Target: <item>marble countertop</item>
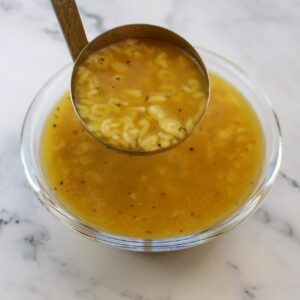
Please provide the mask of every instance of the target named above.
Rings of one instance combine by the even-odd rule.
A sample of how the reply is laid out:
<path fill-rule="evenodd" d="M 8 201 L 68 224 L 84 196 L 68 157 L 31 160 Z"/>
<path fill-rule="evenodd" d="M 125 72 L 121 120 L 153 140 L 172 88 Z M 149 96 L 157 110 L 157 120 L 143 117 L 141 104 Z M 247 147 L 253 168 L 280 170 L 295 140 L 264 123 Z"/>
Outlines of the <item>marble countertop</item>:
<path fill-rule="evenodd" d="M 263 206 L 255 215 L 226 235 L 206 245 L 178 252 L 159 254 L 142 254 L 126 252 L 90 241 L 72 232 L 58 221 L 44 209 L 28 186 L 20 161 L 19 150 L 19 135 L 24 115 L 32 99 L 44 82 L 55 72 L 71 60 L 49 2 L 45 0 L 0 0 L 0 36 L 1 44 L 0 67 L 0 192 L 0 299 L 11 300 L 81 299 L 86 300 L 104 299 L 161 300 L 203 299 L 216 300 L 254 300 L 300 300 L 300 117 L 300 83 L 300 0 L 266 0 L 256 1 L 244 0 L 212 1 L 185 0 L 112 0 L 108 1 L 86 0 L 78 1 L 84 24 L 90 39 L 102 31 L 124 23 L 143 22 L 153 23 L 171 28 L 195 43 L 221 53 L 241 66 L 260 84 L 270 98 L 279 116 L 282 128 L 284 152 L 281 171 Z"/>

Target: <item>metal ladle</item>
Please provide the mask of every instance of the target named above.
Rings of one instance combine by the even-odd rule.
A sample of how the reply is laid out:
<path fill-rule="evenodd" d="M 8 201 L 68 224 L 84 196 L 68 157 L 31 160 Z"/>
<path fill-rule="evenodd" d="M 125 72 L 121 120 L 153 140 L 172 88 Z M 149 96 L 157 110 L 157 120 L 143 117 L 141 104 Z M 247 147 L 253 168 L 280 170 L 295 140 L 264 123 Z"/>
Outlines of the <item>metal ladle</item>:
<path fill-rule="evenodd" d="M 182 142 L 185 138 L 174 145 L 149 152 L 142 150 L 120 149 L 113 145 L 109 144 L 98 136 L 91 132 L 78 112 L 74 90 L 75 84 L 75 75 L 77 70 L 80 65 L 91 53 L 107 46 L 125 39 L 134 38 L 147 38 L 161 40 L 168 42 L 178 47 L 190 56 L 197 64 L 199 68 L 203 73 L 205 78 L 208 98 L 207 96 L 204 112 L 199 116 L 198 123 L 202 117 L 205 111 L 209 101 L 210 87 L 210 83 L 208 73 L 204 63 L 198 53 L 190 43 L 177 34 L 167 29 L 157 26 L 145 24 L 133 24 L 121 26 L 102 33 L 90 42 L 88 42 L 78 10 L 76 5 L 75 0 L 51 0 L 53 8 L 56 14 L 70 52 L 74 62 L 71 81 L 71 100 L 74 108 L 80 120 L 90 134 L 96 139 L 111 149 L 136 155 L 143 154 L 151 154 L 161 152 L 171 148 Z"/>

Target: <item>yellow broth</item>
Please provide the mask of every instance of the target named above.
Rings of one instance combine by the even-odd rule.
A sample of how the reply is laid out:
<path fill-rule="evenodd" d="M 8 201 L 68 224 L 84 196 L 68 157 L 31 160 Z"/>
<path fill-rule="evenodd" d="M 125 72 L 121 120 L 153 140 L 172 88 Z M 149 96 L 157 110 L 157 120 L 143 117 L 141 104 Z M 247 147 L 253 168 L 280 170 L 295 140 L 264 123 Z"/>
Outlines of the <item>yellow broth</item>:
<path fill-rule="evenodd" d="M 208 97 L 208 89 L 203 72 L 195 62 L 187 54 L 171 44 L 160 40 L 146 39 L 127 39 L 111 45 L 91 54 L 79 67 L 74 80 L 76 105 L 79 113 L 87 125 L 89 130 L 107 143 L 122 149 L 145 151 L 155 151 L 178 143 L 191 133 L 205 109 L 206 101 Z"/>
<path fill-rule="evenodd" d="M 236 211 L 244 202 L 259 178 L 264 158 L 264 140 L 262 130 L 257 116 L 245 98 L 230 84 L 215 74 L 211 74 L 212 92 L 208 110 L 192 135 L 182 143 L 169 151 L 149 156 L 132 156 L 109 150 L 90 136 L 79 121 L 74 112 L 68 95 L 63 96 L 50 114 L 45 126 L 41 141 L 41 159 L 45 176 L 62 204 L 78 218 L 95 228 L 123 236 L 144 238 L 171 237 L 196 232 L 211 226 Z"/>

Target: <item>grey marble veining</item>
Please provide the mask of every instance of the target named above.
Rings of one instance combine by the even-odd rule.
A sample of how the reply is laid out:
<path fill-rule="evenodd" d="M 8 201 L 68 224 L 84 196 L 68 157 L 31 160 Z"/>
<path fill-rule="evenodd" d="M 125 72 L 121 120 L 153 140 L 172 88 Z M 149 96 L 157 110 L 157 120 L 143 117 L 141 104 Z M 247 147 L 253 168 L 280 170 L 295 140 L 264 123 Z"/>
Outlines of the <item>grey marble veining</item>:
<path fill-rule="evenodd" d="M 180 300 L 184 299 L 237 300 L 296 300 L 300 299 L 300 158 L 299 154 L 300 140 L 300 83 L 300 0 L 263 0 L 259 1 L 239 0 L 216 1 L 178 0 L 112 0 L 108 1 L 84 0 L 77 1 L 90 40 L 101 31 L 126 23 L 143 22 L 166 26 L 179 32 L 194 43 L 221 53 L 243 67 L 259 83 L 271 100 L 279 116 L 282 128 L 284 148 L 281 171 L 263 206 L 254 216 L 226 235 L 206 245 L 179 252 L 159 254 L 138 254 L 121 251 L 82 238 L 61 224 L 42 207 L 29 187 L 22 168 L 19 153 L 19 135 L 24 115 L 33 97 L 45 81 L 55 72 L 71 60 L 49 2 L 45 0 L 0 0 L 0 36 L 1 44 L 0 67 L 0 88 L 1 92 L 0 113 L 0 299 L 11 300 L 81 299 L 88 300 L 108 299 L 125 300 Z"/>

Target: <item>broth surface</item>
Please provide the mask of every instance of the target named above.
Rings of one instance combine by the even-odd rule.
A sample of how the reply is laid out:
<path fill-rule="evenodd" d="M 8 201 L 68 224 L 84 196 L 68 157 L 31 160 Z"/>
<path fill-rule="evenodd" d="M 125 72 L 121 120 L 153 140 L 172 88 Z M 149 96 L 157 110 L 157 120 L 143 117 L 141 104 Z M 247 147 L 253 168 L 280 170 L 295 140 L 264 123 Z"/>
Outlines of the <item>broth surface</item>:
<path fill-rule="evenodd" d="M 242 205 L 256 183 L 262 168 L 264 156 L 264 140 L 262 130 L 256 115 L 246 99 L 230 84 L 215 74 L 211 74 L 211 101 L 207 111 L 192 135 L 186 140 L 172 149 L 162 153 L 149 156 L 131 156 L 111 151 L 94 139 L 87 133 L 75 114 L 68 95 L 63 96 L 50 114 L 45 126 L 41 141 L 41 160 L 46 178 L 63 205 L 76 216 L 91 226 L 112 233 L 132 237 L 150 238 L 178 236 L 202 230 L 225 218 Z"/>

